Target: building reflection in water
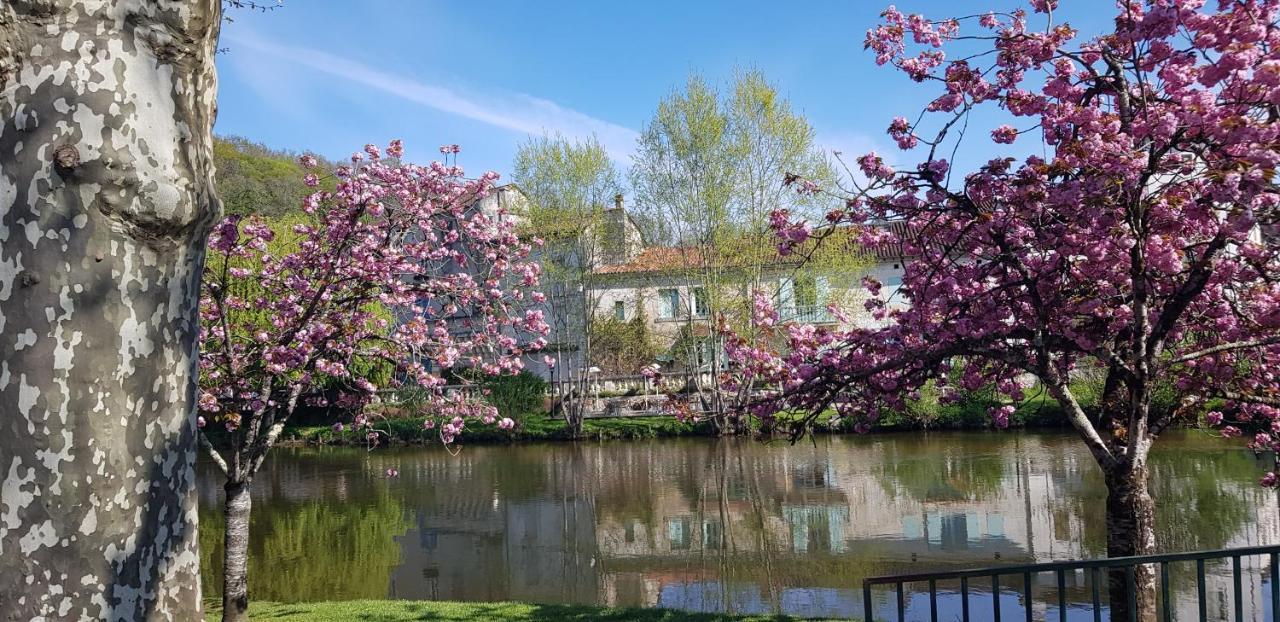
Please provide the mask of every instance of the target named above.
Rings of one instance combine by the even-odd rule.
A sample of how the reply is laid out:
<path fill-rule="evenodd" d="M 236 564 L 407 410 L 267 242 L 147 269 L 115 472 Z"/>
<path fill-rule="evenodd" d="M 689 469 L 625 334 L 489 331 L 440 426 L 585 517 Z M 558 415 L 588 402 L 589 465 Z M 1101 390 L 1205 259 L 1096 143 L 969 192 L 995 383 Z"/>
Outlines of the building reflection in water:
<path fill-rule="evenodd" d="M 861 578 L 872 575 L 1103 556 L 1105 549 L 1101 507 L 1106 496 L 1096 467 L 1074 437 L 1056 434 L 937 433 L 823 438 L 793 446 L 734 440 L 693 440 L 468 447 L 456 456 L 430 449 L 376 451 L 279 451 L 255 489 L 255 521 L 283 522 L 302 505 L 334 514 L 328 521 L 309 521 L 358 539 L 361 525 L 337 526 L 358 507 L 367 515 L 376 499 L 401 527 L 390 535 L 399 554 L 375 564 L 359 557 L 375 548 L 375 542 L 352 546 L 350 563 L 324 555 L 327 573 L 340 576 L 351 566 L 387 576 L 364 577 L 360 585 L 386 585 L 384 594 L 332 592 L 330 598 L 365 597 L 654 606 L 725 612 L 778 612 L 806 616 L 861 616 Z M 1165 550 L 1194 550 L 1280 542 L 1276 496 L 1255 486 L 1259 465 L 1251 454 L 1219 440 L 1186 432 L 1163 437 L 1152 459 L 1153 489 L 1158 505 L 1159 541 Z M 255 597 L 289 601 L 304 592 L 268 571 L 251 576 Z M 1263 620 L 1268 596 L 1261 560 L 1249 560 L 1245 598 Z M 1211 566 L 1210 604 L 1230 615 L 1230 567 Z M 1038 617 L 1056 611 L 1056 580 L 1047 574 L 1031 586 Z M 1187 568 L 1174 573 L 1178 608 L 1194 612 L 1194 575 Z M 256 540 L 290 536 L 318 547 L 337 534 L 282 534 L 279 529 L 253 535 L 262 551 L 274 545 Z M 1022 581 L 1010 576 L 1000 600 L 1009 615 L 1020 615 Z M 1091 590 L 1083 574 L 1067 577 L 1072 600 L 1087 603 Z M 207 469 L 201 487 L 206 509 L 218 496 L 217 478 Z M 927 595 L 913 592 L 908 599 L 913 614 L 928 615 Z M 959 608 L 954 588 L 941 587 L 943 612 Z M 216 530 L 216 511 L 201 517 Z M 400 470 L 397 479 L 383 477 L 388 466 Z M 889 612 L 891 594 L 875 605 Z"/>

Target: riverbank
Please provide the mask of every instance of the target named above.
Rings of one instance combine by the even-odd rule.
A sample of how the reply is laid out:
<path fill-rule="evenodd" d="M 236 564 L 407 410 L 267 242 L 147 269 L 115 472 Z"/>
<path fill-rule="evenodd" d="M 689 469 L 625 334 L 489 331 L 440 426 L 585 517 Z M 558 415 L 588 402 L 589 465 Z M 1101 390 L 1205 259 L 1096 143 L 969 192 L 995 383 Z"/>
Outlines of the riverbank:
<path fill-rule="evenodd" d="M 354 619 L 372 622 L 404 622 L 429 620 L 439 622 L 460 622 L 478 620 L 493 622 L 731 622 L 787 622 L 812 619 L 783 616 L 746 616 L 687 612 L 667 609 L 609 608 L 575 605 L 556 605 L 502 602 L 490 603 L 416 601 L 359 600 L 315 603 L 281 603 L 251 602 L 251 620 L 280 620 L 290 622 L 346 622 Z M 206 614 L 206 622 L 217 622 L 222 612 L 215 606 L 210 606 Z"/>
<path fill-rule="evenodd" d="M 543 413 L 528 413 L 518 417 L 518 425 L 513 430 L 501 430 L 495 425 L 470 422 L 460 440 L 465 443 L 500 443 L 575 440 L 632 440 L 692 436 L 713 436 L 717 433 L 709 422 L 682 422 L 669 416 L 623 417 L 588 419 L 583 423 L 583 434 L 575 439 L 562 419 Z M 995 401 L 972 400 L 956 404 L 934 405 L 930 408 L 888 413 L 873 426 L 873 431 L 950 430 L 973 430 L 992 429 L 994 425 L 987 410 Z M 1019 403 L 1009 421 L 1009 427 L 1031 429 L 1063 429 L 1071 427 L 1063 410 L 1053 399 L 1041 394 Z M 283 437 L 285 445 L 363 445 L 368 443 L 367 432 L 347 428 L 339 432 L 328 425 L 294 425 L 286 428 Z M 380 444 L 422 444 L 439 442 L 438 431 L 423 429 L 423 419 L 416 417 L 372 419 L 373 428 L 378 431 Z M 830 418 L 823 415 L 812 432 L 822 434 L 855 432 L 850 425 L 821 425 Z"/>
<path fill-rule="evenodd" d="M 1105 556 L 1106 538 L 1098 517 L 1108 491 L 1089 450 L 1073 432 L 943 432 L 828 435 L 796 444 L 690 438 L 634 442 L 473 444 L 455 452 L 425 446 L 384 449 L 306 447 L 273 452 L 254 484 L 254 516 L 249 559 L 250 593 L 263 602 L 412 599 L 560 602 L 596 605 L 603 589 L 623 603 L 860 619 L 862 578 L 943 567 L 977 567 Z M 1173 430 L 1162 434 L 1149 455 L 1150 487 L 1157 499 L 1156 541 L 1171 551 L 1195 551 L 1269 544 L 1280 526 L 1276 492 L 1257 485 L 1258 476 L 1272 466 L 1271 456 L 1257 457 L 1240 442 L 1197 431 Z M 219 503 L 201 503 L 199 520 L 204 594 L 220 595 L 225 518 Z M 221 500 L 226 477 L 207 457 L 196 464 L 200 500 Z M 1195 581 L 1170 584 L 1180 602 L 1195 603 Z M 1267 577 L 1266 565 L 1245 566 L 1252 586 Z M 927 585 L 906 586 L 908 603 L 927 598 Z M 1208 594 L 1232 594 L 1229 572 Z M 1036 597 L 1037 610 L 1055 603 L 1053 591 Z M 955 591 L 944 613 L 958 611 Z"/>

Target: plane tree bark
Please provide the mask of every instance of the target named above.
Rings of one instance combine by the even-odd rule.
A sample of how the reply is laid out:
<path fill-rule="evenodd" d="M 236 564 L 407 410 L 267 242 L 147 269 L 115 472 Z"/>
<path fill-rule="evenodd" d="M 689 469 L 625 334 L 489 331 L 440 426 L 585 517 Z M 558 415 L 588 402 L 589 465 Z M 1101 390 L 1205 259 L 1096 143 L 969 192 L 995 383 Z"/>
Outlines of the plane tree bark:
<path fill-rule="evenodd" d="M 216 91 L 214 56 L 222 9 L 219 0 L 95 2 L 17 0 L 0 3 L 0 353 L 0 613 L 8 619 L 201 619 L 194 462 L 196 451 L 195 383 L 199 288 L 206 235 L 220 210 L 213 188 L 212 139 Z"/>

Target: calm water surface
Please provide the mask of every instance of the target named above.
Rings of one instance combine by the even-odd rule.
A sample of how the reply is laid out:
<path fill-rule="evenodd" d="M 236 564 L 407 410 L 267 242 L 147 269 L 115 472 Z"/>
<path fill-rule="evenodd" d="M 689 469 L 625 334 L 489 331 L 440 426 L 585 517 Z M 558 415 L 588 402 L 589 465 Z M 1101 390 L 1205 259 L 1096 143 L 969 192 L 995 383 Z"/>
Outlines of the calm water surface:
<path fill-rule="evenodd" d="M 861 578 L 871 575 L 1104 556 L 1104 488 L 1096 465 L 1076 438 L 1064 433 L 948 433 L 824 437 L 795 446 L 738 440 L 695 439 L 464 447 L 455 455 L 440 449 L 276 449 L 254 486 L 250 581 L 253 598 L 282 601 L 384 598 L 603 604 L 737 612 L 779 612 L 805 616 L 862 617 Z M 1157 505 L 1160 549 L 1182 551 L 1280 543 L 1280 517 L 1275 494 L 1255 486 L 1262 464 L 1240 446 L 1188 431 L 1163 436 L 1152 456 L 1152 487 Z M 212 464 L 200 463 L 201 540 L 207 596 L 220 593 L 215 577 L 222 549 L 221 480 Z M 1266 561 L 1245 559 L 1247 619 L 1270 620 Z M 1213 563 L 1208 583 L 1211 618 L 1231 616 L 1230 567 Z M 1038 619 L 1057 615 L 1056 581 L 1050 573 L 1032 584 L 1032 603 Z M 1178 608 L 1190 615 L 1195 607 L 1195 576 L 1188 567 L 1173 574 Z M 999 599 L 1006 619 L 1021 619 L 1021 580 L 1006 576 Z M 960 606 L 955 586 L 939 585 L 943 619 L 952 619 Z M 928 594 L 908 593 L 909 619 L 928 619 Z M 1091 587 L 1084 575 L 1067 577 L 1072 601 L 1088 602 Z M 976 582 L 970 588 L 987 610 L 991 607 L 990 587 Z M 894 600 L 891 592 L 875 594 L 875 608 L 887 616 Z M 1071 619 L 1093 619 L 1085 609 L 1071 609 Z"/>

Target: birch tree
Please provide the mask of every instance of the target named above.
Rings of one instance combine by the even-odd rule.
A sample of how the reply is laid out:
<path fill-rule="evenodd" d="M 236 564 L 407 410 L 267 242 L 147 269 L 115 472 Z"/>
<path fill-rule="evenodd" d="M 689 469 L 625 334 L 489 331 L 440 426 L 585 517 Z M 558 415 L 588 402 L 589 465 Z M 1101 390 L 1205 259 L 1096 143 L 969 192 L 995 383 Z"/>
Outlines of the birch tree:
<path fill-rule="evenodd" d="M 739 401 L 751 387 L 743 384 L 733 395 L 723 394 L 719 376 L 729 368 L 717 339 L 706 333 L 699 338 L 700 326 L 716 317 L 735 324 L 738 331 L 750 331 L 750 303 L 743 293 L 760 289 L 765 277 L 779 268 L 775 241 L 769 227 L 769 213 L 788 208 L 795 214 L 820 213 L 825 197 L 795 193 L 786 186 L 789 175 L 822 180 L 831 179 L 834 173 L 815 143 L 814 130 L 758 71 L 738 71 L 729 92 L 699 76 L 691 75 L 683 88 L 664 100 L 641 133 L 630 177 L 641 211 L 659 226 L 661 238 L 684 249 L 684 263 L 674 271 L 685 294 L 679 297 L 679 315 L 688 321 L 674 352 L 701 369 L 694 376 L 702 412 L 710 413 L 721 432 L 732 432 L 732 411 L 723 400 Z"/>
<path fill-rule="evenodd" d="M 552 370 L 552 380 L 559 399 L 561 413 L 573 434 L 580 434 L 585 413 L 592 340 L 590 327 L 600 296 L 594 280 L 594 271 L 607 243 L 603 211 L 620 195 L 622 187 L 618 171 L 604 148 L 594 136 L 576 141 L 557 134 L 529 138 L 520 147 L 515 158 L 513 179 L 531 200 L 526 219 L 526 233 L 544 239 L 546 243 L 540 253 L 545 270 L 543 281 L 550 296 L 552 336 L 547 355 L 557 360 Z"/>

